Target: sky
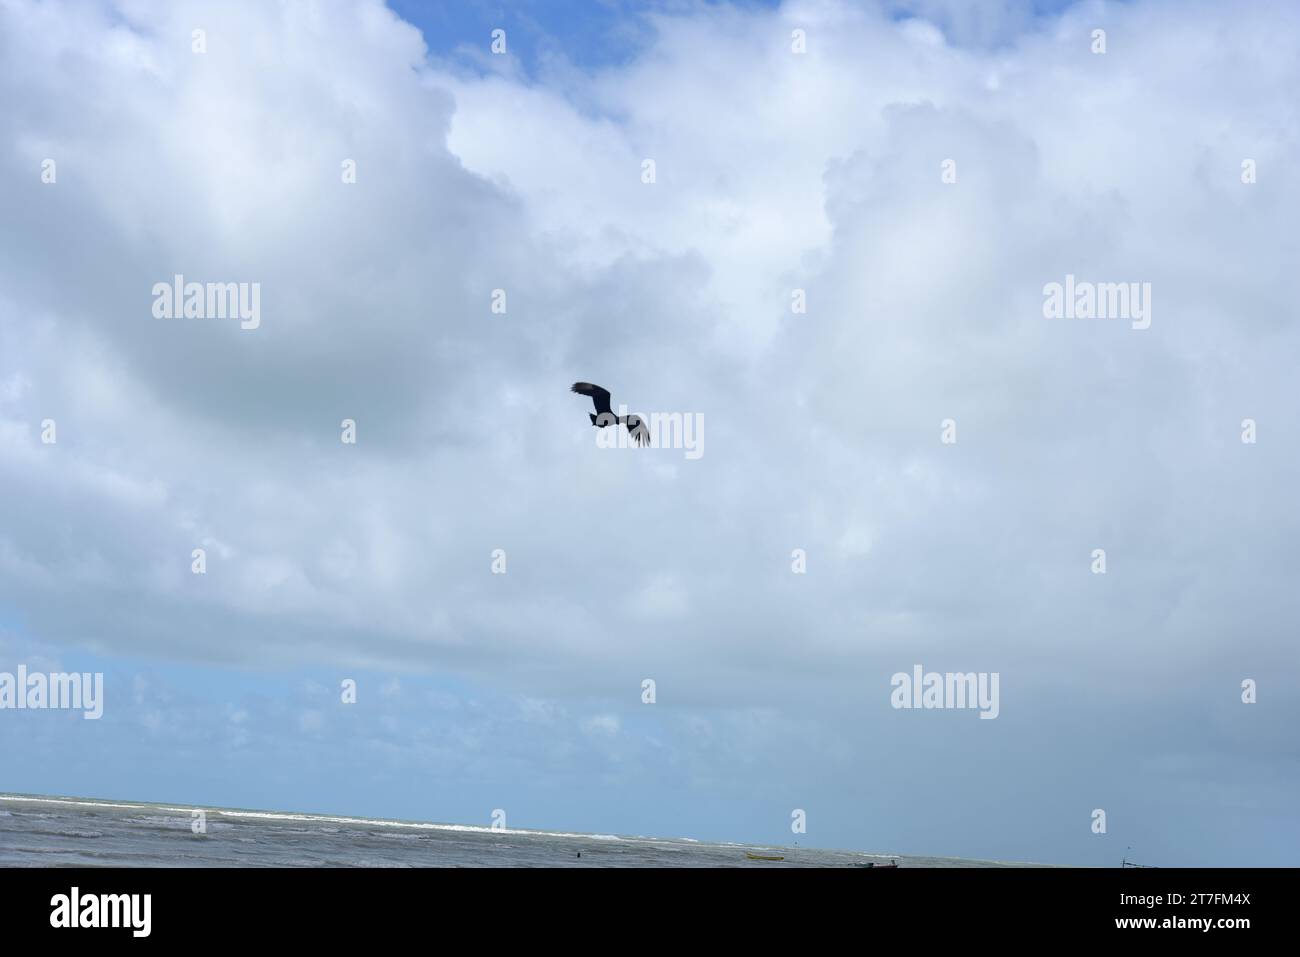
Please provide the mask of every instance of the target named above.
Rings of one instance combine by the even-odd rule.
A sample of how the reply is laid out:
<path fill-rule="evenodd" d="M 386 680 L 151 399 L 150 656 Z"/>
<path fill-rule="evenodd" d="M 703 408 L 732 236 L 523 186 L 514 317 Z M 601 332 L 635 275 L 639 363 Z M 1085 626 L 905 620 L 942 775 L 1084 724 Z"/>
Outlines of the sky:
<path fill-rule="evenodd" d="M 520 827 L 1088 865 L 1294 865 L 1300 862 L 1300 782 L 1295 393 L 1300 11 L 1288 5 L 1188 3 L 701 3 L 189 3 L 0 1 L 0 605 L 0 670 L 103 672 L 105 713 L 0 709 L 0 791 L 366 815 Z M 572 381 L 599 382 L 636 413 L 681 412 L 705 423 L 703 450 L 601 448 Z M 158 316 L 155 284 L 187 281 L 259 284 L 259 323 Z M 893 675 L 923 670 L 998 676 L 998 710 L 895 708 Z M 1045 288 L 1068 280 L 1145 288 L 1146 318 L 1049 318 Z"/>

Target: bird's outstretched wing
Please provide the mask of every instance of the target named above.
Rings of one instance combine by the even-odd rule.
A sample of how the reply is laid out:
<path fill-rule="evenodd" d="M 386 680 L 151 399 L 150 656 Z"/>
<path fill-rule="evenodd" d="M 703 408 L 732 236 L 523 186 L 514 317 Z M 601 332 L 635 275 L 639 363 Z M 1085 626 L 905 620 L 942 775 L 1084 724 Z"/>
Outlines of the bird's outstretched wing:
<path fill-rule="evenodd" d="M 643 419 L 634 414 L 629 414 L 625 419 L 625 423 L 630 435 L 637 446 L 643 446 L 648 444 L 650 440 L 649 431 Z"/>
<path fill-rule="evenodd" d="M 570 387 L 573 393 L 589 396 L 593 401 L 595 410 L 598 414 L 611 413 L 610 394 L 606 389 L 590 383 L 582 382 L 576 382 Z"/>

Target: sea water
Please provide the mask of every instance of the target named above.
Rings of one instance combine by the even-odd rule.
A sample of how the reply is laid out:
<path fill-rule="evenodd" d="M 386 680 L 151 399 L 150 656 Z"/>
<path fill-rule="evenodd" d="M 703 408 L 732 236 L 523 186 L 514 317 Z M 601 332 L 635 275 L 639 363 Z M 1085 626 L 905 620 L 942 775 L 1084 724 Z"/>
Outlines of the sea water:
<path fill-rule="evenodd" d="M 737 866 L 760 867 L 846 867 L 861 863 L 897 861 L 900 867 L 1007 866 L 995 862 L 789 847 L 711 843 L 683 838 L 668 839 L 512 829 L 495 831 L 492 827 L 203 807 L 201 832 L 196 833 L 197 809 L 185 806 L 0 794 L 0 866 L 367 867 L 609 867 Z M 781 862 L 748 860 L 746 852 L 786 858 Z"/>

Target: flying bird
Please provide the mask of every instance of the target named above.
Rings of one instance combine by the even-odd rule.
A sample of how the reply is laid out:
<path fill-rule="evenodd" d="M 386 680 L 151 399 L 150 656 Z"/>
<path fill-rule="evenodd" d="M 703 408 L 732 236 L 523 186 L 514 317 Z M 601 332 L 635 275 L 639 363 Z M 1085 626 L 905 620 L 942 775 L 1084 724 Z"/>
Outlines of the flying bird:
<path fill-rule="evenodd" d="M 577 394 L 589 396 L 593 401 L 595 412 L 589 416 L 593 426 L 599 428 L 617 424 L 624 424 L 636 445 L 646 445 L 649 441 L 649 433 L 644 421 L 635 414 L 616 416 L 612 411 L 609 391 L 597 385 L 584 382 L 577 382 L 572 385 L 571 391 Z"/>

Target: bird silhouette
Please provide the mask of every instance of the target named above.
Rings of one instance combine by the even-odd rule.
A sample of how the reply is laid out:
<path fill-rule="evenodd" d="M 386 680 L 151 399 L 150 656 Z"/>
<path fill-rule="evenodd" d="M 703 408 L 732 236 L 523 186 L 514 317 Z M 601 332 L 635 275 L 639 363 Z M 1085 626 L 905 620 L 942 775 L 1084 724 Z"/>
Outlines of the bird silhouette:
<path fill-rule="evenodd" d="M 609 391 L 600 386 L 584 382 L 576 382 L 571 387 L 571 392 L 590 397 L 594 403 L 595 413 L 589 416 L 593 427 L 604 428 L 610 425 L 620 424 L 625 425 L 634 442 L 638 445 L 646 445 L 649 441 L 649 432 L 643 420 L 635 414 L 616 416 L 612 411 Z"/>

